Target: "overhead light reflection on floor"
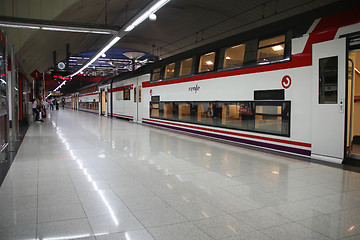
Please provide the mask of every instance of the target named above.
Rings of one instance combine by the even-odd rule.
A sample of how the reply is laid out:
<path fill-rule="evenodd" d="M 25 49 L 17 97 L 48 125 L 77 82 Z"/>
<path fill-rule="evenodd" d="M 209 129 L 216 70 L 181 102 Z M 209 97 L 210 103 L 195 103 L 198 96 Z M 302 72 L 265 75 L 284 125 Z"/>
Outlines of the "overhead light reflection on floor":
<path fill-rule="evenodd" d="M 202 215 L 206 218 L 211 218 L 203 211 L 202 210 Z"/>
<path fill-rule="evenodd" d="M 62 136 L 61 131 L 58 131 L 56 132 L 58 136 L 62 141 L 66 147 L 70 150 L 70 153 L 79 166 L 79 167 L 83 172 L 89 181 L 93 186 L 95 190 L 99 195 L 104 204 L 107 208 L 110 215 L 113 220 L 115 225 L 119 225 L 119 222 L 114 213 L 114 212 L 109 203 L 103 194 L 101 190 L 98 189 L 97 183 L 93 180 L 91 176 L 87 171 L 87 169 L 83 168 L 83 165 L 81 160 L 75 156 L 72 150 L 64 137 Z M 102 156 L 105 157 L 104 153 L 98 156 Z M 66 239 L 75 239 L 73 238 L 63 238 Z M 76 237 L 79 238 L 81 237 Z M 52 239 L 55 240 L 57 239 Z"/>
<path fill-rule="evenodd" d="M 234 234 L 238 235 L 238 232 L 230 225 L 228 225 L 227 228 L 231 230 Z"/>

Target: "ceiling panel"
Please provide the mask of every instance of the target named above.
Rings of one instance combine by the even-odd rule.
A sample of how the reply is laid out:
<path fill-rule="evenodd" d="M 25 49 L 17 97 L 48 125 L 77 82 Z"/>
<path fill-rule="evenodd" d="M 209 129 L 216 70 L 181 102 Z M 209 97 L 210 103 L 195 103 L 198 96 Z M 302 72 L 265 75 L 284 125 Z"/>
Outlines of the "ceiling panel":
<path fill-rule="evenodd" d="M 335 2 L 337 0 L 318 0 L 314 1 L 304 0 L 259 0 L 255 1 L 243 0 L 229 0 L 225 1 L 213 0 L 172 0 L 156 13 L 158 17 L 157 21 L 153 22 L 146 20 L 117 43 L 115 47 L 133 49 L 154 54 L 162 58 L 217 40 L 283 19 Z M 0 16 L 10 16 L 61 21 L 72 23 L 103 24 L 115 25 L 119 28 L 140 10 L 144 8 L 152 0 L 16 0 L 1 0 L 0 5 Z M 96 51 L 106 42 L 109 36 L 90 34 L 40 31 L 4 28 L 7 32 L 9 42 L 15 45 L 21 63 L 27 75 L 35 69 L 43 71 L 52 66 L 52 52 L 57 51 L 58 61 L 65 59 L 65 45 L 70 42 L 70 50 L 73 55 L 88 51 Z"/>

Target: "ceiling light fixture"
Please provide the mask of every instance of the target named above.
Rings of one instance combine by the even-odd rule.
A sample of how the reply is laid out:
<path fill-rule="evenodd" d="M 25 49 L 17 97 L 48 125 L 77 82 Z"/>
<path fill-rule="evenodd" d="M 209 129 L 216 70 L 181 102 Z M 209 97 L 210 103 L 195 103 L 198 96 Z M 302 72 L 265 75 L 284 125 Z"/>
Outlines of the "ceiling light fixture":
<path fill-rule="evenodd" d="M 135 20 L 130 22 L 126 27 L 124 31 L 126 32 L 130 32 L 132 30 L 146 19 L 152 14 L 153 14 L 162 7 L 168 2 L 171 0 L 161 0 L 159 1 L 158 1 L 152 6 L 147 10 L 144 11 L 146 12 L 142 12 L 135 16 L 136 19 Z"/>
<path fill-rule="evenodd" d="M 275 51 L 279 51 L 284 49 L 283 48 L 281 45 L 277 45 L 271 48 Z"/>

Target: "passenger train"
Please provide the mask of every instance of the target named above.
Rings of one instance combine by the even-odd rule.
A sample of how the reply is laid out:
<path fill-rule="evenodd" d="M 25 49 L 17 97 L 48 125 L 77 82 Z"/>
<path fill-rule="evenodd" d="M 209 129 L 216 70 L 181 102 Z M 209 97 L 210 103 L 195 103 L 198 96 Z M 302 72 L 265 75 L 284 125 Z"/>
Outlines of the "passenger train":
<path fill-rule="evenodd" d="M 279 22 L 161 60 L 131 72 L 124 73 L 66 96 L 67 107 L 113 117 L 128 119 L 134 122 L 178 131 L 268 150 L 306 157 L 339 164 L 348 158 L 355 159 L 360 157 L 360 16 L 360 8 L 350 10 L 307 22 L 306 18 L 295 18 L 286 22 Z"/>

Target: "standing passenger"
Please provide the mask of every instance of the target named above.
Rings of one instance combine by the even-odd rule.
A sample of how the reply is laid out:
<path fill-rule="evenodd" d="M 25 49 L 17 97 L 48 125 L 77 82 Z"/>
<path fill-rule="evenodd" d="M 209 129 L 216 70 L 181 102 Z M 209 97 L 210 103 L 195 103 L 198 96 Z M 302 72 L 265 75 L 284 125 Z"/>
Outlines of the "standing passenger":
<path fill-rule="evenodd" d="M 43 121 L 40 117 L 41 112 L 39 111 L 40 105 L 40 100 L 38 99 L 33 99 L 32 107 L 33 111 L 34 112 L 36 116 L 35 120 L 38 121 L 44 122 Z"/>
<path fill-rule="evenodd" d="M 52 97 L 50 100 L 50 110 L 54 110 L 54 100 Z"/>

